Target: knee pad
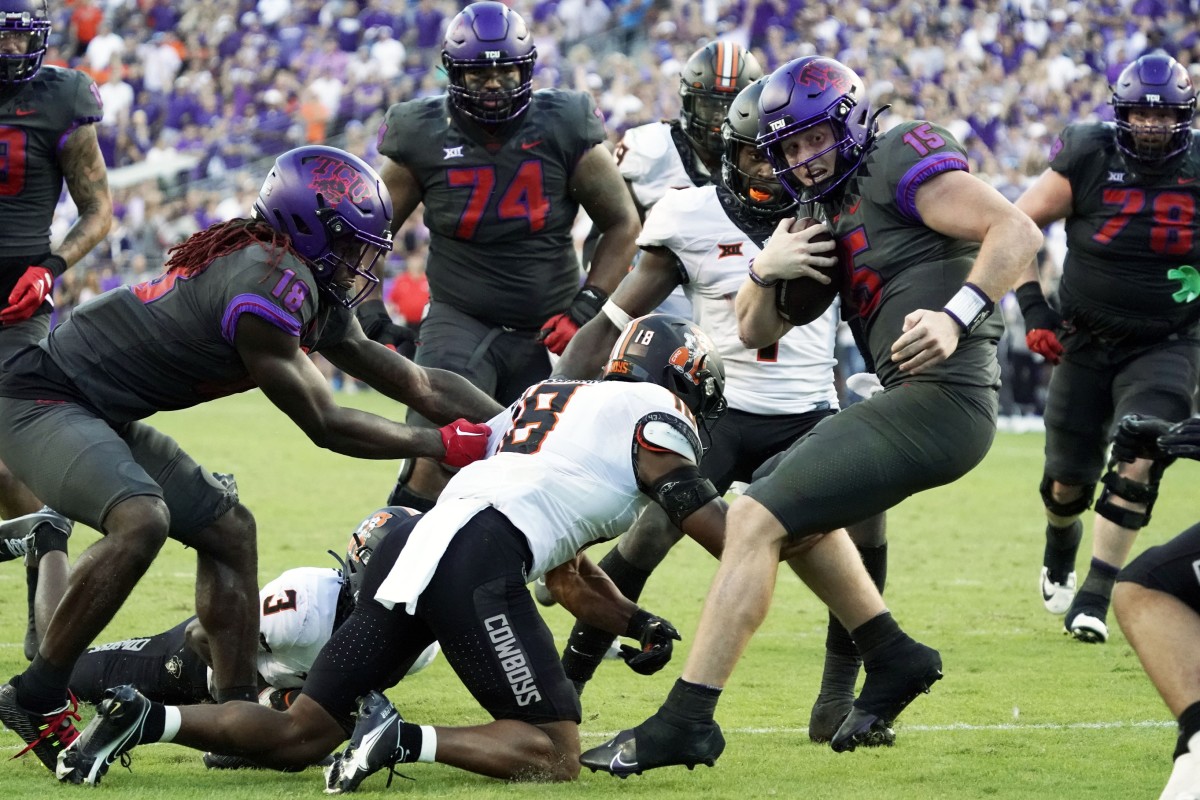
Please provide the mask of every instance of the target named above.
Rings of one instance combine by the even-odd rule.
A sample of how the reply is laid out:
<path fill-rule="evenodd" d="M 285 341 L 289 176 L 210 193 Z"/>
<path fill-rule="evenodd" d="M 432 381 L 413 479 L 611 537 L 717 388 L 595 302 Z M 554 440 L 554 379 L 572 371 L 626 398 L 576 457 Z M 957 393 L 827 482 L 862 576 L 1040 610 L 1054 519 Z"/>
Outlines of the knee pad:
<path fill-rule="evenodd" d="M 1158 494 L 1159 480 L 1152 475 L 1150 483 L 1146 484 L 1121 477 L 1111 466 L 1102 479 L 1104 488 L 1095 506 L 1096 513 L 1123 528 L 1136 531 L 1147 525 L 1151 518 L 1151 513 Z M 1143 513 L 1114 504 L 1110 499 L 1115 496 L 1133 503 L 1146 504 L 1146 509 Z"/>
<path fill-rule="evenodd" d="M 1088 509 L 1091 505 L 1095 490 L 1095 483 L 1081 485 L 1082 493 L 1079 497 L 1072 501 L 1060 502 L 1055 499 L 1052 492 L 1055 479 L 1045 474 L 1039 488 L 1045 509 L 1058 517 L 1069 518 L 1076 517 Z"/>

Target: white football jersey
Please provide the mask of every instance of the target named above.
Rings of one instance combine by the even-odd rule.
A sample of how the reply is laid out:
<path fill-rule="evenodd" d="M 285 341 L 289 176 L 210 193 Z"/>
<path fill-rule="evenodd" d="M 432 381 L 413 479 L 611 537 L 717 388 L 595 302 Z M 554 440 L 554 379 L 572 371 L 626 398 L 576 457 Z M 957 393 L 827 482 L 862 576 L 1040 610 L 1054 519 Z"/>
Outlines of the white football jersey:
<path fill-rule="evenodd" d="M 259 673 L 268 684 L 277 688 L 292 688 L 301 686 L 306 675 L 321 648 L 331 636 L 342 578 L 336 569 L 305 567 L 288 570 L 264 586 L 260 592 L 260 640 L 257 658 Z"/>
<path fill-rule="evenodd" d="M 668 192 L 648 214 L 636 244 L 667 248 L 680 259 L 690 280 L 683 288 L 693 307 L 693 318 L 712 338 L 724 362 L 726 375 L 725 396 L 730 408 L 761 415 L 804 413 L 820 406 L 838 408 L 833 369 L 836 363 L 834 352 L 838 314 L 837 300 L 820 318 L 805 326 L 793 328 L 774 347 L 748 351 L 740 342 L 733 299 L 748 274 L 750 261 L 762 250 L 730 219 L 717 196 L 714 185 Z"/>
<path fill-rule="evenodd" d="M 464 467 L 448 482 L 435 507 L 421 518 L 375 597 L 387 607 L 406 602 L 411 613 L 453 536 L 475 513 L 490 506 L 499 510 L 526 536 L 534 560 L 526 580 L 532 581 L 574 557 L 584 546 L 621 535 L 651 500 L 638 488 L 633 463 L 634 443 L 674 452 L 698 464 L 701 446 L 693 417 L 670 391 L 653 383 L 609 382 L 548 381 L 534 385 L 506 412 L 490 421 L 492 456 Z"/>
<path fill-rule="evenodd" d="M 632 128 L 625 133 L 614 154 L 621 174 L 632 186 L 634 196 L 643 208 L 650 208 L 672 189 L 693 188 L 696 184 L 686 170 L 678 149 L 671 135 L 671 124 L 660 121 Z M 699 159 L 695 159 L 696 168 L 702 176 L 710 180 L 707 170 Z"/>

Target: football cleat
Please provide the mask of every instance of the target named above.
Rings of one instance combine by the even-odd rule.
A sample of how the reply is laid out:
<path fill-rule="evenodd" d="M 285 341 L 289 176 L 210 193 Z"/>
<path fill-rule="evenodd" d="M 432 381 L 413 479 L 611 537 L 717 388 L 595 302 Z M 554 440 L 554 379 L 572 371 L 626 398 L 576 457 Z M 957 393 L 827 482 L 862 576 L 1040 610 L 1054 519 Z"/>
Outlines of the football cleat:
<path fill-rule="evenodd" d="M 938 651 L 910 639 L 898 645 L 881 660 L 882 667 L 867 670 L 863 688 L 846 718 L 830 741 L 831 748 L 836 752 L 852 751 L 860 746 L 879 746 L 889 735 L 894 742 L 894 733 L 891 729 L 895 719 L 920 693 L 928 693 L 932 684 L 943 677 L 941 660 Z"/>
<path fill-rule="evenodd" d="M 73 723 L 79 719 L 77 699 L 71 694 L 68 702 L 62 708 L 47 714 L 38 714 L 27 711 L 16 702 L 16 686 L 11 682 L 0 687 L 0 719 L 6 727 L 22 738 L 27 745 L 12 758 L 17 758 L 31 751 L 49 770 L 54 771 L 60 753 L 80 736 Z"/>
<path fill-rule="evenodd" d="M 1043 603 L 1047 611 L 1053 614 L 1060 615 L 1065 614 L 1075 597 L 1077 581 L 1076 571 L 1070 571 L 1063 583 L 1056 582 L 1050 577 L 1048 568 L 1043 565 L 1040 577 L 1040 586 Z"/>
<path fill-rule="evenodd" d="M 1078 608 L 1068 612 L 1064 623 L 1065 633 L 1084 643 L 1106 643 L 1108 638 L 1108 630 L 1106 622 L 1106 612 L 1100 609 Z"/>
<path fill-rule="evenodd" d="M 131 685 L 124 685 L 106 690 L 95 717 L 74 742 L 59 754 L 56 775 L 60 781 L 76 784 L 98 785 L 112 763 L 118 758 L 122 758 L 122 763 L 128 766 L 127 752 L 140 742 L 144 724 L 152 703 Z"/>
<path fill-rule="evenodd" d="M 821 744 L 830 742 L 837 731 L 852 709 L 853 695 L 842 698 L 818 698 L 811 711 L 808 734 L 812 742 Z M 856 746 L 871 747 L 893 746 L 895 742 L 895 731 L 886 721 L 881 719 L 876 722 L 860 740 Z"/>
<path fill-rule="evenodd" d="M 724 750 L 725 740 L 718 724 L 714 721 L 685 729 L 665 721 L 656 713 L 636 728 L 623 731 L 607 742 L 580 755 L 580 763 L 594 772 L 603 771 L 623 779 L 633 774 L 641 775 L 645 770 L 681 764 L 691 770 L 699 763 L 711 767 Z"/>
<path fill-rule="evenodd" d="M 0 562 L 22 557 L 35 549 L 34 534 L 43 524 L 48 524 L 64 537 L 69 537 L 73 526 L 72 521 L 47 506 L 35 512 L 0 522 Z"/>
<path fill-rule="evenodd" d="M 392 772 L 387 783 L 390 787 L 396 761 L 409 761 L 408 752 L 399 746 L 399 737 L 403 720 L 392 703 L 380 691 L 372 691 L 360 700 L 357 722 L 346 750 L 339 755 L 335 754 L 333 762 L 325 771 L 326 794 L 352 793 L 368 776 L 386 767 Z"/>

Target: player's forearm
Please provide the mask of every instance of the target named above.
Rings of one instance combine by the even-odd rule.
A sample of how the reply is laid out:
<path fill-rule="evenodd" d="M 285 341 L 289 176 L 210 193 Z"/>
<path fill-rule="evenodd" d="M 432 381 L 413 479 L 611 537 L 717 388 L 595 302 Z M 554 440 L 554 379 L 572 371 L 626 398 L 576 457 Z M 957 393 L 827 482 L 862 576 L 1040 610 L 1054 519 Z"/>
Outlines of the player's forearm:
<path fill-rule="evenodd" d="M 610 294 L 615 290 L 628 271 L 637 250 L 636 239 L 641 228 L 635 216 L 630 215 L 621 218 L 603 230 L 596 247 L 586 282 L 595 286 Z"/>
<path fill-rule="evenodd" d="M 967 280 L 989 296 L 990 300 L 997 301 L 1011 289 L 1027 280 L 1036 280 L 1036 257 L 1043 240 L 1042 234 L 1028 217 L 1022 214 L 1008 217 L 992 226 L 984 238 L 978 255 Z"/>
<path fill-rule="evenodd" d="M 771 287 L 762 287 L 747 278 L 737 293 L 735 300 L 735 312 L 737 317 L 739 338 L 745 348 L 754 350 L 769 346 L 779 340 L 791 327 L 779 315 L 775 306 L 775 289 Z"/>
<path fill-rule="evenodd" d="M 583 623 L 617 635 L 624 635 L 630 618 L 637 609 L 637 605 L 623 596 L 607 575 L 597 566 L 582 556 L 580 568 L 547 574 L 547 584 L 554 596 L 565 609 Z"/>
<path fill-rule="evenodd" d="M 300 425 L 314 444 L 325 449 L 351 457 L 369 459 L 392 459 L 412 457 L 429 457 L 440 461 L 445 455 L 446 451 L 439 431 L 400 424 L 371 413 L 339 406 L 334 412 L 323 417 L 315 424 Z"/>
<path fill-rule="evenodd" d="M 112 203 L 106 188 L 104 192 L 96 194 L 89 206 L 79 208 L 80 215 L 54 252 L 66 261 L 68 267 L 73 266 L 105 238 L 111 227 L 112 219 Z"/>
<path fill-rule="evenodd" d="M 406 404 L 426 418 L 438 424 L 447 424 L 461 418 L 477 422 L 485 422 L 501 412 L 504 407 L 458 374 L 439 369 L 424 368 L 427 389 L 405 399 Z"/>
<path fill-rule="evenodd" d="M 594 380 L 600 377 L 608 355 L 620 332 L 603 312 L 582 327 L 572 339 L 554 369 L 554 377 L 584 380 Z"/>

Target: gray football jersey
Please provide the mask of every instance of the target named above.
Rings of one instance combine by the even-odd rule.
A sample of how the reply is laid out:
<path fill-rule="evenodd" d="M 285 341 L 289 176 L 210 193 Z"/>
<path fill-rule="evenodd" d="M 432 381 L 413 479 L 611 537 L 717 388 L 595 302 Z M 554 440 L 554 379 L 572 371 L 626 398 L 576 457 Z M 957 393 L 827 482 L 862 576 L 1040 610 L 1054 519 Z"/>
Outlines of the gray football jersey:
<path fill-rule="evenodd" d="M 298 338 L 300 347 L 308 353 L 343 340 L 353 320 L 352 313 L 335 303 L 322 303 L 311 269 L 289 252 L 276 267 L 270 266 L 266 249 L 256 243 L 216 259 L 202 271 L 189 277 L 174 269 L 150 282 L 111 290 L 77 308 L 66 322 L 54 329 L 40 345 L 87 399 L 105 418 L 118 423 L 147 417 L 155 412 L 185 408 L 255 387 L 233 343 L 240 315 L 251 313 Z"/>

